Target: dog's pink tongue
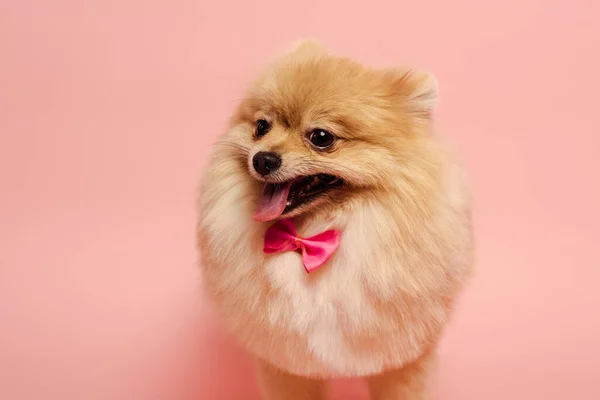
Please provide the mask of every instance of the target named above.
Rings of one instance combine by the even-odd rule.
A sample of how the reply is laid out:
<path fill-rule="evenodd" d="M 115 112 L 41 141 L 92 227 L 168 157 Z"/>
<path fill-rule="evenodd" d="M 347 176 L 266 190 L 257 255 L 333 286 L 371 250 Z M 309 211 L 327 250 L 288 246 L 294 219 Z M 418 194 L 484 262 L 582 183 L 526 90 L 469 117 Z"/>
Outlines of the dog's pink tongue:
<path fill-rule="evenodd" d="M 264 186 L 263 191 L 254 215 L 254 220 L 263 222 L 273 220 L 279 217 L 285 209 L 288 196 L 292 182 L 279 184 L 267 183 Z"/>

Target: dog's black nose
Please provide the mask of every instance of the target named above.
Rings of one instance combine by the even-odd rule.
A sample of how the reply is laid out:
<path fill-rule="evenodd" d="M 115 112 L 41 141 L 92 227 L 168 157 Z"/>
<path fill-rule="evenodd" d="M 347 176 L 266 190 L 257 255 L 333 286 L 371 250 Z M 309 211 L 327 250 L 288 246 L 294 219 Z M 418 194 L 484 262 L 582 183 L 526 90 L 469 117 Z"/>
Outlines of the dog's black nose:
<path fill-rule="evenodd" d="M 253 158 L 253 166 L 257 173 L 258 173 L 262 176 L 265 176 L 275 171 L 280 167 L 282 162 L 281 157 L 277 153 L 271 152 L 258 152 Z"/>

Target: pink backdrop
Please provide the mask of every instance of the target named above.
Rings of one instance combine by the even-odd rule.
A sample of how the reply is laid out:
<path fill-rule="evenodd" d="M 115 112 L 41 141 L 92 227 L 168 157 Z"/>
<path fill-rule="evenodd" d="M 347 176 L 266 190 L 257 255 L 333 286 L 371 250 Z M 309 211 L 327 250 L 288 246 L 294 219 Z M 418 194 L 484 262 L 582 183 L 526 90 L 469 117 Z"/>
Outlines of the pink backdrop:
<path fill-rule="evenodd" d="M 440 124 L 461 149 L 475 189 L 479 272 L 463 299 L 443 344 L 435 400 L 600 399 L 600 290 L 599 209 L 600 156 L 599 92 L 600 4 L 593 0 L 527 0 L 315 1 L 289 2 L 271 1 L 145 0 L 0 0 L 0 398 L 7 400 L 137 400 L 258 399 L 249 361 L 222 333 L 201 294 L 194 249 L 194 191 L 209 145 L 223 128 L 246 80 L 271 56 L 302 36 L 319 37 L 333 49 L 375 65 L 410 63 L 436 72 L 441 86 Z M 341 381 L 335 388 L 338 399 L 365 399 L 361 385 Z"/>

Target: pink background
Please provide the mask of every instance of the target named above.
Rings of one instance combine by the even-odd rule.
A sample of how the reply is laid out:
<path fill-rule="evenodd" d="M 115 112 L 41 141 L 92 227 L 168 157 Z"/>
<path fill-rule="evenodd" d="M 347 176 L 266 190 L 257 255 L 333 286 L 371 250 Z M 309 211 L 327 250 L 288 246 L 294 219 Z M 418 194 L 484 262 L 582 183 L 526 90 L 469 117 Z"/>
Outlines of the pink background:
<path fill-rule="evenodd" d="M 441 88 L 439 123 L 461 149 L 475 190 L 479 272 L 462 300 L 444 341 L 434 400 L 600 399 L 600 252 L 598 244 L 600 189 L 600 101 L 600 4 L 593 0 L 541 0 L 367 1 L 361 2 L 308 0 L 300 2 L 219 0 L 137 0 L 55 1 L 0 0 L 0 398 L 7 400 L 131 400 L 258 399 L 249 360 L 223 335 L 201 293 L 194 246 L 194 192 L 210 144 L 222 129 L 248 78 L 270 57 L 304 35 L 320 38 L 332 49 L 375 65 L 413 64 L 436 72 Z M 364 389 L 356 383 L 339 382 L 335 389 L 337 399 L 364 399 Z"/>

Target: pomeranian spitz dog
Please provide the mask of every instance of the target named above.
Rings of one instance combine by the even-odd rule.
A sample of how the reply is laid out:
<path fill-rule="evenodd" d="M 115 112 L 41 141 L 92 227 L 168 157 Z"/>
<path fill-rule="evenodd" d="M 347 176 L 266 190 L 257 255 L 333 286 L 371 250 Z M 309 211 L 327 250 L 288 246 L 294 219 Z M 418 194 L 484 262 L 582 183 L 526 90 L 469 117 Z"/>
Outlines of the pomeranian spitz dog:
<path fill-rule="evenodd" d="M 470 199 L 465 181 L 451 151 L 435 133 L 432 114 L 438 96 L 436 80 L 428 73 L 399 68 L 377 69 L 331 54 L 315 41 L 303 41 L 273 61 L 250 87 L 234 113 L 229 128 L 217 142 L 200 188 L 198 238 L 204 284 L 225 324 L 258 361 L 261 386 L 266 400 L 317 400 L 323 398 L 327 379 L 342 377 L 365 377 L 373 400 L 425 400 L 438 342 L 453 308 L 453 302 L 473 268 L 473 254 Z"/>

